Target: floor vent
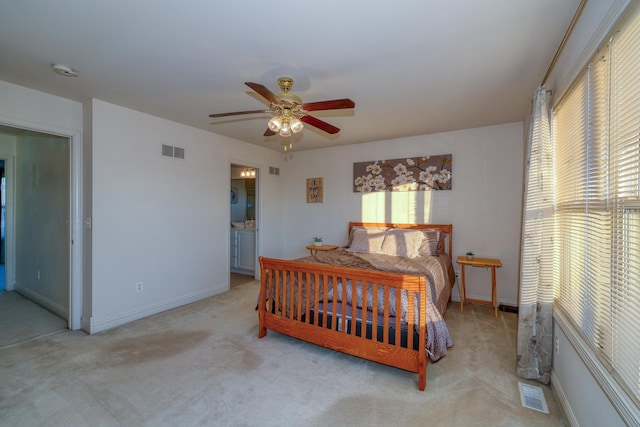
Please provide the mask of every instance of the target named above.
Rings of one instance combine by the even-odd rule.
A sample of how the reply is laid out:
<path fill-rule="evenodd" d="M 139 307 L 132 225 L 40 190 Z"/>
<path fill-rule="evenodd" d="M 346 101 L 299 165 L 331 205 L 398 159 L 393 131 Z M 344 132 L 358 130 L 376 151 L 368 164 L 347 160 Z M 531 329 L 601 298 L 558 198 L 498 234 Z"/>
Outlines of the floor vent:
<path fill-rule="evenodd" d="M 162 147 L 162 154 L 163 156 L 172 157 L 180 159 L 184 159 L 185 157 L 185 149 L 181 147 L 175 147 L 163 144 Z"/>
<path fill-rule="evenodd" d="M 540 387 L 532 386 L 519 382 L 519 385 L 521 401 L 522 406 L 531 409 L 545 413 L 549 414 L 548 407 L 544 395 L 543 391 Z"/>

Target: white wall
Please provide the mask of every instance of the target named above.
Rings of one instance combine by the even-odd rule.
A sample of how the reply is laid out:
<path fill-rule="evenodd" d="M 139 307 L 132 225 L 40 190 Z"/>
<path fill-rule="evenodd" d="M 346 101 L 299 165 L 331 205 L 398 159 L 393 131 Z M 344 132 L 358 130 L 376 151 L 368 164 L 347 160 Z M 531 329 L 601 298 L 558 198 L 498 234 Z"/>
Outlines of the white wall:
<path fill-rule="evenodd" d="M 502 303 L 517 306 L 523 171 L 523 133 L 522 122 L 333 148 L 295 152 L 283 170 L 286 186 L 287 200 L 285 214 L 285 257 L 292 258 L 306 255 L 305 247 L 316 234 L 322 236 L 327 244 L 346 244 L 348 221 L 453 223 L 453 238 L 454 258 L 472 249 L 478 256 L 501 258 L 504 267 L 497 270 L 498 299 Z M 362 194 L 353 192 L 353 163 L 358 162 L 440 154 L 453 154 L 452 191 Z M 467 268 L 467 297 L 487 300 L 491 300 L 491 278 L 489 269 Z M 323 177 L 324 203 L 306 203 L 306 178 Z M 454 290 L 454 299 L 459 299 L 457 286 Z"/>
<path fill-rule="evenodd" d="M 91 332 L 98 331 L 183 304 L 228 290 L 229 285 L 230 179 L 231 163 L 253 166 L 265 171 L 270 166 L 281 167 L 282 160 L 279 152 L 265 149 L 100 101 L 93 100 L 93 152 L 92 307 Z M 282 201 L 279 180 L 265 172 L 260 177 L 261 212 L 260 237 L 266 253 L 281 253 L 281 219 Z M 161 155 L 161 144 L 185 147 L 185 160 L 179 160 Z M 136 282 L 143 282 L 143 292 L 136 292 Z"/>
<path fill-rule="evenodd" d="M 566 402 L 570 401 L 570 405 L 564 407 L 568 419 L 572 425 L 589 426 L 625 426 L 624 422 L 609 402 L 607 397 L 587 368 L 581 361 L 578 354 L 567 337 L 557 323 L 554 323 L 554 334 L 558 340 L 558 351 L 554 356 L 554 368 L 552 374 L 552 387 L 560 402 Z"/>
<path fill-rule="evenodd" d="M 70 133 L 81 133 L 82 127 L 82 105 L 77 102 L 9 83 L 4 81 L 0 81 L 0 123 L 9 124 L 13 126 L 52 133 L 54 129 L 58 129 L 62 135 L 66 135 Z"/>
<path fill-rule="evenodd" d="M 80 288 L 72 291 L 71 300 L 77 299 L 78 312 L 70 314 L 70 327 L 79 328 L 81 315 L 83 328 L 95 332 L 173 307 L 227 289 L 229 281 L 229 193 L 231 163 L 256 167 L 259 172 L 259 219 L 258 252 L 270 256 L 282 256 L 283 210 L 282 176 L 268 175 L 269 165 L 282 169 L 283 160 L 279 151 L 268 150 L 99 101 L 80 103 L 0 81 L 0 124 L 69 136 L 72 140 L 73 172 L 79 176 L 72 192 L 72 213 L 77 239 L 72 251 L 80 249 L 77 265 L 72 265 L 72 275 Z M 161 143 L 185 147 L 187 158 L 183 161 L 161 157 L 159 152 Z M 136 293 L 134 287 L 137 281 L 144 282 L 144 292 Z M 93 229 L 82 226 L 83 217 L 92 221 Z M 82 251 L 82 242 L 87 242 L 86 248 Z M 84 195 L 85 206 L 79 203 Z"/>
<path fill-rule="evenodd" d="M 15 156 L 16 136 L 3 133 L 0 129 L 0 157 L 5 156 Z"/>

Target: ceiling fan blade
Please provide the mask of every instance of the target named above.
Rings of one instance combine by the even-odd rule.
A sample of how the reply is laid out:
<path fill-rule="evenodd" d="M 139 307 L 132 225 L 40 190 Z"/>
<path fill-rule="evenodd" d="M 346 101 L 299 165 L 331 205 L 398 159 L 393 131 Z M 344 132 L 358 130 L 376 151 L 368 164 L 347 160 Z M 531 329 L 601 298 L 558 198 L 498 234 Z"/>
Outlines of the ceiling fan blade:
<path fill-rule="evenodd" d="M 276 133 L 271 130 L 268 127 L 263 135 L 264 136 L 272 136 L 276 134 Z"/>
<path fill-rule="evenodd" d="M 265 113 L 264 109 L 260 110 L 244 111 L 238 112 L 234 112 L 215 114 L 210 114 L 209 117 L 213 118 L 230 116 L 233 115 L 239 115 L 250 114 L 261 113 Z"/>
<path fill-rule="evenodd" d="M 245 82 L 245 86 L 246 85 L 262 96 L 270 102 L 270 103 L 279 105 L 281 104 L 281 100 L 267 88 L 261 84 L 250 82 Z"/>
<path fill-rule="evenodd" d="M 318 128 L 330 134 L 338 133 L 340 129 L 328 123 L 309 115 L 302 115 L 299 119 L 304 122 L 310 125 Z"/>
<path fill-rule="evenodd" d="M 337 100 L 332 100 L 316 102 L 306 103 L 302 104 L 302 109 L 308 111 L 328 110 L 333 109 L 341 109 L 354 108 L 355 104 L 352 100 L 348 99 L 335 99 Z"/>

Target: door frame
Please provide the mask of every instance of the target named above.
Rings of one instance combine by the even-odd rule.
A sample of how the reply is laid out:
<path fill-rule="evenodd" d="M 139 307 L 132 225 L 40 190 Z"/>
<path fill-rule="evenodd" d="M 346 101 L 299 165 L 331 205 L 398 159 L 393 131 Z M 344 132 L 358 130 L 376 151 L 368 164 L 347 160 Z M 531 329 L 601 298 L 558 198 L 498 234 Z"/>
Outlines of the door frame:
<path fill-rule="evenodd" d="M 228 187 L 231 187 L 232 171 L 234 165 L 248 168 L 252 168 L 256 170 L 255 183 L 255 217 L 255 261 L 254 280 L 260 280 L 260 270 L 258 260 L 261 253 L 260 249 L 261 245 L 260 232 L 262 217 L 261 182 L 261 173 L 262 169 L 260 165 L 250 161 L 234 159 L 230 159 L 229 166 L 229 176 Z M 226 246 L 228 251 L 230 249 L 231 229 L 229 231 L 229 240 Z M 229 264 L 227 271 L 231 271 L 230 260 L 230 254 L 226 258 Z M 230 215 L 230 210 L 228 210 L 228 219 L 227 223 L 230 225 L 231 220 Z"/>
<path fill-rule="evenodd" d="M 14 211 L 15 207 L 14 198 L 14 172 L 15 156 L 11 154 L 0 153 L 0 159 L 4 160 L 5 164 L 5 198 L 7 210 L 5 212 L 5 249 L 4 253 L 5 259 L 5 290 L 12 291 L 15 289 L 15 247 L 14 226 L 15 220 Z"/>
<path fill-rule="evenodd" d="M 70 279 L 69 288 L 68 328 L 72 330 L 81 329 L 81 324 L 83 309 L 83 291 L 82 287 L 83 267 L 83 223 L 82 219 L 83 211 L 83 169 L 82 136 L 80 131 L 61 128 L 55 126 L 30 122 L 0 115 L 0 124 L 5 126 L 44 133 L 62 137 L 69 139 L 70 157 L 70 181 L 69 185 L 70 217 L 69 240 L 70 256 L 69 275 Z M 5 269 L 12 272 L 12 277 L 7 275 L 7 286 L 14 287 L 15 277 L 15 221 L 9 222 L 8 218 L 10 214 L 7 212 L 6 243 L 7 252 L 5 256 Z M 7 197 L 10 191 L 14 197 L 15 183 L 7 191 Z M 11 233 L 11 242 L 12 246 L 9 250 L 9 233 Z M 11 252 L 11 265 L 10 267 L 8 256 Z M 15 211 L 10 213 L 13 221 Z M 4 173 L 8 176 L 8 170 Z M 7 187 L 11 186 L 7 181 Z M 16 206 L 12 206 L 12 212 Z"/>

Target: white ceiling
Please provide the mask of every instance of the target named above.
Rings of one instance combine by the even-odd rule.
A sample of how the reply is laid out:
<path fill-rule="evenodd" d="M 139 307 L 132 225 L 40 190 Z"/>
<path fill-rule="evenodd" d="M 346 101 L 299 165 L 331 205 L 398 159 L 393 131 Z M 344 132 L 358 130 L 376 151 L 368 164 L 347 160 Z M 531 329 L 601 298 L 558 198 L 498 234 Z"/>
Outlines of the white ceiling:
<path fill-rule="evenodd" d="M 356 109 L 318 112 L 311 114 L 342 129 L 339 134 L 329 135 L 308 125 L 294 138 L 296 150 L 366 142 L 518 121 L 525 119 L 534 90 L 542 81 L 580 0 L 328 0 L 312 2 L 281 3 L 255 0 L 214 1 L 210 0 L 120 0 L 102 1 L 80 0 L 0 0 L 0 79 L 79 101 L 95 98 L 280 151 L 280 136 L 264 137 L 268 115 L 258 114 L 210 120 L 208 114 L 267 108 L 266 101 L 243 84 L 247 81 L 260 83 L 277 93 L 277 77 L 290 76 L 296 81 L 293 90 L 305 103 L 346 97 L 356 102 Z M 49 67 L 56 62 L 78 70 L 79 77 L 69 78 L 54 74 Z"/>

